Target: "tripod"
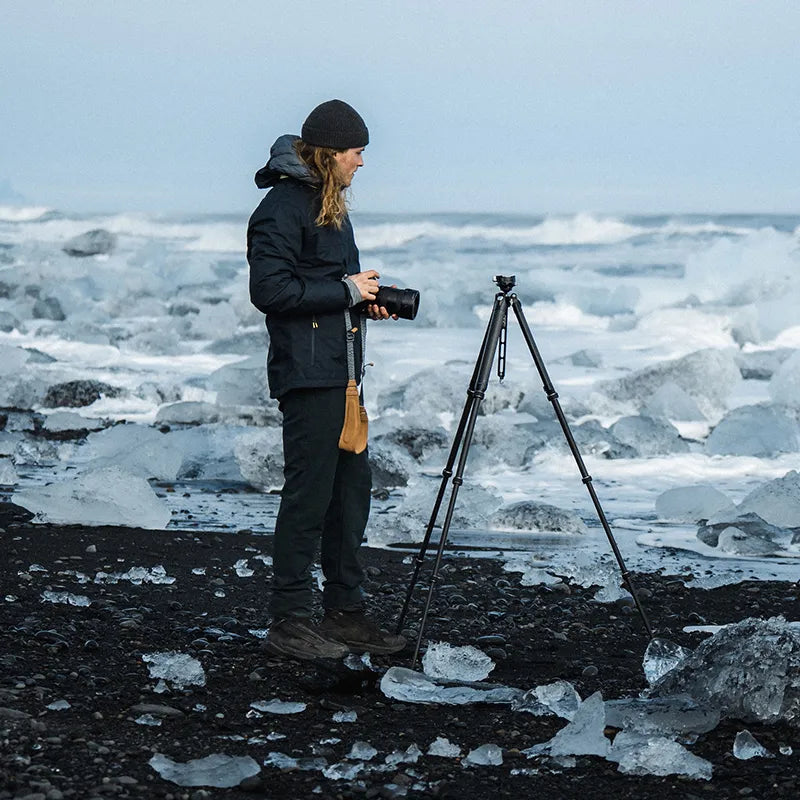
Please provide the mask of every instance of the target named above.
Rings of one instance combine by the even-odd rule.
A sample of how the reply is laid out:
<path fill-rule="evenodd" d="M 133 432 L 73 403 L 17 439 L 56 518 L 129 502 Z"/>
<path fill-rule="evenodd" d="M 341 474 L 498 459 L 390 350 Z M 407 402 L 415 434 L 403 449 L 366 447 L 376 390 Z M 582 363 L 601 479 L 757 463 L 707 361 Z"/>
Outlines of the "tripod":
<path fill-rule="evenodd" d="M 520 300 L 512 291 L 516 283 L 515 276 L 496 276 L 495 281 L 500 290 L 495 296 L 493 307 L 467 394 L 467 399 L 457 428 L 438 493 L 419 553 L 414 560 L 414 567 L 397 627 L 398 634 L 403 627 L 419 574 L 445 494 L 448 481 L 452 476 L 452 490 L 444 520 L 415 648 L 412 667 L 417 663 L 422 638 L 435 588 L 460 486 L 462 485 L 465 465 L 481 403 L 484 398 L 496 350 L 498 354 L 498 376 L 501 381 L 505 377 L 508 309 L 512 308 L 541 379 L 547 398 L 551 403 L 592 501 L 620 569 L 623 581 L 633 599 L 649 637 L 653 639 L 653 632 L 636 592 L 583 460 L 558 399 L 558 395 L 551 381 L 523 312 Z"/>

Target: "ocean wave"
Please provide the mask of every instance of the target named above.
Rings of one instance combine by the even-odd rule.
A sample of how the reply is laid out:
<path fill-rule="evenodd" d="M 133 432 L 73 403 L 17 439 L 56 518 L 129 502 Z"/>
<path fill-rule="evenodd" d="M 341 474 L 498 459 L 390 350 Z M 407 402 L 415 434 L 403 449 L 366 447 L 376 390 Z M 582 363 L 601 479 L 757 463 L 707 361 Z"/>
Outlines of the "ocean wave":
<path fill-rule="evenodd" d="M 0 205 L 0 221 L 16 223 L 37 221 L 53 213 L 53 209 L 42 206 L 22 206 Z"/>
<path fill-rule="evenodd" d="M 647 232 L 645 228 L 611 217 L 599 218 L 589 214 L 578 214 L 570 217 L 548 217 L 537 223 L 525 226 L 521 225 L 450 224 L 434 221 L 399 222 L 359 225 L 357 230 L 360 249 L 366 250 L 401 247 L 415 240 L 424 238 L 450 240 L 480 239 L 505 242 L 518 245 L 566 246 L 571 245 L 614 244 Z"/>

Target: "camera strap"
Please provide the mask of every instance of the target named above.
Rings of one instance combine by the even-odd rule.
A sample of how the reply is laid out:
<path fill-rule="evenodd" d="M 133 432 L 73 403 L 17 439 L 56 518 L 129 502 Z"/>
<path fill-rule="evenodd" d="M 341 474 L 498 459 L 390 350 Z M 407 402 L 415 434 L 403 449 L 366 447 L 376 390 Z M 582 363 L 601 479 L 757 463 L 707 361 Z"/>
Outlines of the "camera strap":
<path fill-rule="evenodd" d="M 366 363 L 366 322 L 365 315 L 359 315 L 359 326 L 354 328 L 349 307 L 344 312 L 346 333 L 347 355 L 348 380 L 356 382 L 360 388 L 359 394 L 363 405 L 363 378 L 365 373 Z M 354 345 L 355 335 L 360 328 L 361 334 L 361 347 L 362 363 L 361 374 L 356 381 Z"/>

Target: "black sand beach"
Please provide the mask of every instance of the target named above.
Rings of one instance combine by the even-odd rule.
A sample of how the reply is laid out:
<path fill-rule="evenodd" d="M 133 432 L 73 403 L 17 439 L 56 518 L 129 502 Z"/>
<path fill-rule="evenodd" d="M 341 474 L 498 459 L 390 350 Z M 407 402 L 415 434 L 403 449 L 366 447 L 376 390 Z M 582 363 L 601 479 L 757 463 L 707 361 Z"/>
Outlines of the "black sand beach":
<path fill-rule="evenodd" d="M 250 630 L 265 628 L 269 565 L 254 557 L 271 553 L 271 538 L 244 531 L 228 535 L 31 525 L 24 510 L 4 503 L 0 517 L 0 798 L 245 798 L 372 798 L 603 797 L 612 798 L 797 797 L 800 732 L 786 725 L 756 725 L 727 720 L 689 747 L 714 765 L 711 781 L 620 774 L 614 764 L 597 757 L 579 757 L 571 768 L 546 758 L 529 760 L 520 751 L 555 735 L 565 720 L 510 711 L 507 706 L 428 706 L 395 702 L 379 691 L 380 674 L 391 665 L 409 666 L 410 652 L 371 660 L 377 672 L 357 672 L 338 665 L 327 668 L 274 659 Z M 645 686 L 641 663 L 647 640 L 636 612 L 627 603 L 604 605 L 591 601 L 592 589 L 523 587 L 494 560 L 447 556 L 426 639 L 481 646 L 498 662 L 490 682 L 527 689 L 561 678 L 573 683 L 583 698 L 600 689 L 605 699 L 637 695 Z M 708 591 L 687 589 L 675 575 L 635 575 L 656 631 L 685 646 L 696 646 L 704 634 L 681 632 L 684 625 L 731 623 L 750 616 L 800 618 L 796 584 L 746 583 Z M 329 765 L 342 761 L 360 740 L 379 751 L 371 763 L 383 764 L 386 756 L 416 744 L 423 754 L 415 763 L 399 763 L 388 772 L 365 772 L 351 780 L 332 780 L 320 772 L 266 766 L 235 789 L 181 787 L 163 779 L 147 762 L 158 752 L 180 763 L 218 753 L 253 757 L 260 766 L 272 751 L 296 758 L 324 757 Z M 371 609 L 388 628 L 396 620 L 410 571 L 403 552 L 366 549 Z M 141 655 L 172 650 L 196 656 L 206 672 L 206 685 L 158 693 Z M 460 745 L 462 757 L 481 744 L 494 743 L 503 750 L 500 766 L 462 766 L 461 759 L 424 755 L 438 735 Z M 75 573 L 111 573 L 161 565 L 173 584 L 78 583 Z M 775 757 L 742 761 L 731 754 L 735 734 L 746 727 Z M 253 714 L 249 704 L 274 698 L 308 704 L 302 714 Z M 91 604 L 83 608 L 41 600 L 44 590 L 87 596 Z M 419 589 L 408 621 L 418 621 L 424 592 Z M 239 577 L 234 565 L 244 558 L 255 575 Z M 356 711 L 355 722 L 334 722 L 338 711 Z M 161 725 L 135 723 L 147 710 Z M 70 704 L 64 711 L 46 708 L 60 699 Z"/>

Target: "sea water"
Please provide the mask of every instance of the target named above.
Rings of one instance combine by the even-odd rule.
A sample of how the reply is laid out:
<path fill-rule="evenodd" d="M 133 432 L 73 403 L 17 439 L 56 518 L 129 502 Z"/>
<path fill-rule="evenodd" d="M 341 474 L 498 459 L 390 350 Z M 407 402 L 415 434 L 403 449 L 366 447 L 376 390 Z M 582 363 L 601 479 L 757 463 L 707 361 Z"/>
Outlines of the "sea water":
<path fill-rule="evenodd" d="M 422 297 L 417 320 L 370 323 L 365 393 L 374 431 L 389 430 L 398 415 L 412 419 L 422 407 L 452 436 L 497 289 L 495 275 L 516 275 L 516 289 L 543 360 L 573 425 L 593 421 L 604 429 L 642 408 L 643 397 L 610 396 L 603 387 L 634 372 L 705 350 L 736 361 L 743 377 L 721 387 L 699 415 L 669 420 L 685 447 L 654 455 L 632 450 L 611 459 L 601 448 L 584 452 L 585 463 L 626 556 L 634 568 L 664 566 L 678 548 L 685 554 L 668 566 L 721 582 L 753 576 L 788 577 L 797 572 L 790 548 L 779 558 L 731 558 L 697 541 L 695 525 L 658 517 L 655 500 L 667 490 L 696 485 L 712 486 L 735 504 L 756 488 L 796 467 L 798 446 L 761 456 L 709 453 L 704 441 L 727 412 L 743 406 L 785 404 L 792 373 L 778 386 L 771 378 L 800 345 L 796 308 L 800 307 L 800 217 L 783 215 L 535 216 L 484 214 L 352 215 L 363 268 L 379 270 L 382 283 L 418 288 Z M 163 470 L 150 481 L 171 515 L 170 527 L 269 532 L 274 523 L 281 464 L 255 475 L 251 455 L 276 443 L 262 432 L 269 409 L 263 385 L 243 384 L 239 376 L 266 355 L 263 316 L 249 304 L 245 240 L 247 215 L 170 217 L 127 213 L 79 215 L 42 208 L 1 207 L 0 212 L 0 405 L 22 409 L 8 418 L 0 443 L 0 462 L 20 493 L 86 468 L 88 453 L 103 452 L 107 464 L 123 458 L 101 447 L 103 433 L 91 433 L 87 446 L 61 441 L 32 444 L 26 436 L 25 408 L 49 415 L 64 412 L 42 404 L 49 385 L 90 378 L 119 390 L 77 410 L 85 419 L 126 420 L 147 439 L 155 422 L 170 427 L 169 447 L 149 452 L 145 464 Z M 477 420 L 475 453 L 468 463 L 463 498 L 469 503 L 468 485 L 483 491 L 474 502 L 476 513 L 491 494 L 499 505 L 534 499 L 579 514 L 591 530 L 584 536 L 532 538 L 491 531 L 479 514 L 453 532 L 455 543 L 526 550 L 537 564 L 552 562 L 562 552 L 608 552 L 576 466 L 557 431 L 531 457 L 514 450 L 519 424 L 541 422 L 548 408 L 541 379 L 512 317 L 509 322 L 506 375 L 502 388 L 493 376 L 489 389 L 498 413 Z M 438 480 L 447 447 L 412 465 L 408 485 L 375 502 L 370 542 L 391 545 L 391 508 L 422 482 Z M 71 238 L 98 228 L 114 234 L 115 247 L 107 253 L 79 259 L 61 250 Z M 669 385 L 657 398 L 662 408 L 687 408 L 685 393 Z M 404 408 L 386 407 L 387 392 L 409 384 Z"/>

